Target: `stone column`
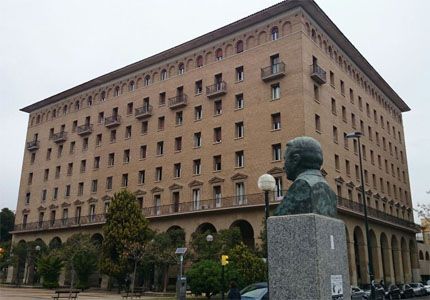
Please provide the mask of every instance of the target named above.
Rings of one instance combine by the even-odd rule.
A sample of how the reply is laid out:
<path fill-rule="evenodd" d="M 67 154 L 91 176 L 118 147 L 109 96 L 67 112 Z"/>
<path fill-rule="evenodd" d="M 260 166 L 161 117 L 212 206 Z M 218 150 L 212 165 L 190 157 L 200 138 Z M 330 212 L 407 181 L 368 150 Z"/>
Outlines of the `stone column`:
<path fill-rule="evenodd" d="M 269 283 L 270 299 L 283 300 L 292 299 L 297 300 L 320 299 L 332 299 L 332 295 L 342 293 L 344 299 L 350 299 L 350 287 L 345 229 L 345 225 L 341 220 L 314 214 L 276 216 L 268 218 L 268 247 Z"/>
<path fill-rule="evenodd" d="M 374 271 L 375 281 L 378 282 L 382 279 L 383 279 L 383 269 L 382 264 L 381 249 L 379 246 L 379 242 L 378 245 L 371 249 L 373 250 L 372 255 L 372 256 L 374 263 Z"/>
<path fill-rule="evenodd" d="M 351 285 L 356 286 L 358 285 L 357 278 L 357 271 L 355 261 L 355 253 L 354 244 L 355 243 L 351 242 L 351 238 L 348 240 L 350 241 L 348 245 L 349 258 L 349 262 L 350 278 Z M 352 240 L 353 242 L 353 238 L 352 236 Z"/>
<path fill-rule="evenodd" d="M 404 283 L 403 270 L 401 257 L 401 253 L 400 249 L 394 249 L 393 252 L 393 260 L 396 265 L 395 270 L 395 276 L 396 284 L 400 283 Z"/>
<path fill-rule="evenodd" d="M 7 270 L 7 274 L 6 283 L 11 283 L 13 282 L 14 274 L 15 272 L 16 274 L 16 272 L 15 268 L 11 265 L 10 265 Z"/>
<path fill-rule="evenodd" d="M 408 251 L 402 251 L 402 259 L 403 267 L 404 279 L 405 283 L 413 282 L 412 281 L 411 269 L 410 262 L 410 252 Z"/>
<path fill-rule="evenodd" d="M 63 267 L 61 270 L 59 278 L 59 284 L 60 286 L 64 286 L 65 285 L 66 271 L 66 267 Z"/>
<path fill-rule="evenodd" d="M 385 280 L 386 284 L 391 283 L 395 284 L 395 279 L 393 261 L 392 251 L 391 247 L 388 247 L 387 249 L 387 253 L 388 267 L 390 271 L 390 273 L 388 277 L 386 274 L 386 278 Z"/>

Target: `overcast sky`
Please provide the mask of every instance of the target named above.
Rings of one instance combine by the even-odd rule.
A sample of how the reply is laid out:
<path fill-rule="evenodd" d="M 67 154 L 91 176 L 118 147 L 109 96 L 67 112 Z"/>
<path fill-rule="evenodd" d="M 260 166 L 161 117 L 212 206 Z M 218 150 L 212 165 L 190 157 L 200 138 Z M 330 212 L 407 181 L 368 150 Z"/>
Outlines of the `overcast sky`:
<path fill-rule="evenodd" d="M 0 153 L 0 207 L 16 208 L 28 116 L 18 109 L 101 75 L 172 47 L 256 12 L 278 2 L 266 0 L 220 0 L 214 1 L 190 0 L 185 1 L 163 0 L 154 1 L 142 0 L 78 0 L 70 1 L 48 0 L 0 0 Z M 317 0 L 318 4 L 346 36 L 413 110 L 404 114 L 405 134 L 414 207 L 418 203 L 430 203 L 430 168 L 430 126 L 429 122 L 430 104 L 430 26 L 428 20 L 430 0 L 404 0 Z"/>

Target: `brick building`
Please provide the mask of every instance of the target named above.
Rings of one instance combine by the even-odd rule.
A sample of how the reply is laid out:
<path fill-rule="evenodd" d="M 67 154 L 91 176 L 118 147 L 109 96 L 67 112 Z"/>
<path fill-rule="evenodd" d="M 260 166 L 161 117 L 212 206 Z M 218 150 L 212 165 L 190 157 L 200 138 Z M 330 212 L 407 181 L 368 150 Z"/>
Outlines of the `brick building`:
<path fill-rule="evenodd" d="M 376 279 L 388 282 L 408 282 L 418 279 L 419 271 L 412 208 L 402 116 L 410 108 L 394 91 L 313 1 L 285 1 L 156 55 L 94 79 L 23 108 L 29 115 L 29 119 L 13 241 L 23 243 L 39 238 L 49 245 L 61 243 L 76 232 L 87 232 L 102 241 L 101 228 L 105 220 L 104 214 L 114 193 L 125 187 L 135 193 L 143 213 L 150 221 L 151 226 L 161 231 L 179 227 L 185 229 L 187 242 L 194 231 L 218 230 L 235 226 L 240 228 L 244 240 L 250 247 L 258 243 L 264 212 L 264 201 L 256 183 L 260 174 L 269 173 L 276 177 L 277 189 L 271 200 L 271 206 L 275 208 L 288 185 L 283 169 L 282 153 L 288 140 L 301 135 L 312 136 L 321 142 L 325 156 L 323 170 L 327 180 L 339 196 L 338 210 L 347 227 L 351 282 L 357 284 L 368 282 L 366 269 L 367 257 L 356 142 L 345 138 L 346 133 L 357 130 L 363 132 L 362 147 L 366 195 L 369 204 L 370 230 Z M 10 270 L 9 281 L 20 272 Z"/>

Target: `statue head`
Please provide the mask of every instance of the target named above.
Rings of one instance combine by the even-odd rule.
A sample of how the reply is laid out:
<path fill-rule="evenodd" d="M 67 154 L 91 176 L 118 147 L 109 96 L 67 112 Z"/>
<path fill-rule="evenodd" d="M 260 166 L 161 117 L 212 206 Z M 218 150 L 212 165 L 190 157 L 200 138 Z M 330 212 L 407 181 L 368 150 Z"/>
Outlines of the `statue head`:
<path fill-rule="evenodd" d="M 323 162 L 323 156 L 321 146 L 319 142 L 313 138 L 304 136 L 295 138 L 287 142 L 287 148 L 285 152 L 285 161 L 284 165 L 285 167 L 285 171 L 289 180 L 295 180 L 299 174 L 306 170 L 313 169 L 320 170 Z"/>

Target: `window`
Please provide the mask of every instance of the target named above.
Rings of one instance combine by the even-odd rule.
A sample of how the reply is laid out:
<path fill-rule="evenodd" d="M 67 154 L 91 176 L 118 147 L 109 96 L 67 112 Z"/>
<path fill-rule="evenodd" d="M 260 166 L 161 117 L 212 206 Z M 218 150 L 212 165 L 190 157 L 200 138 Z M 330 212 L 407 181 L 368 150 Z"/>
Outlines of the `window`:
<path fill-rule="evenodd" d="M 27 192 L 25 198 L 25 203 L 27 204 L 31 203 L 30 202 L 31 193 L 29 192 Z"/>
<path fill-rule="evenodd" d="M 118 86 L 116 87 L 115 87 L 114 91 L 114 95 L 115 97 L 120 95 L 120 87 Z"/>
<path fill-rule="evenodd" d="M 163 155 L 164 153 L 164 143 L 163 141 L 159 141 L 158 143 L 157 141 L 157 146 L 156 150 L 157 148 L 156 154 L 159 155 Z"/>
<path fill-rule="evenodd" d="M 174 178 L 180 178 L 181 176 L 181 163 L 175 163 L 174 166 Z"/>
<path fill-rule="evenodd" d="M 31 153 L 30 159 L 30 163 L 33 164 L 35 160 L 36 156 L 36 153 Z"/>
<path fill-rule="evenodd" d="M 92 180 L 91 187 L 91 193 L 96 193 L 97 191 L 98 181 L 96 180 Z"/>
<path fill-rule="evenodd" d="M 194 133 L 194 147 L 197 148 L 201 147 L 202 143 L 201 132 L 196 132 L 198 133 Z"/>
<path fill-rule="evenodd" d="M 321 131 L 321 125 L 320 116 L 316 114 L 315 115 L 315 129 L 319 134 Z"/>
<path fill-rule="evenodd" d="M 345 86 L 343 81 L 341 79 L 340 81 L 341 93 L 344 97 L 345 93 Z"/>
<path fill-rule="evenodd" d="M 110 133 L 110 141 L 111 143 L 115 143 L 116 141 L 116 130 L 111 130 Z"/>
<path fill-rule="evenodd" d="M 115 153 L 110 153 L 108 156 L 108 165 L 109 167 L 114 166 L 115 162 Z"/>
<path fill-rule="evenodd" d="M 128 185 L 128 174 L 122 174 L 122 180 L 121 184 L 122 182 L 122 187 L 127 187 Z"/>
<path fill-rule="evenodd" d="M 148 121 L 143 121 L 141 124 L 141 134 L 147 134 L 148 132 Z"/>
<path fill-rule="evenodd" d="M 274 100 L 279 99 L 280 97 L 280 84 L 278 83 L 271 85 L 271 99 Z"/>
<path fill-rule="evenodd" d="M 214 169 L 214 171 L 221 171 L 222 167 L 221 159 L 221 155 L 217 155 L 213 157 Z"/>
<path fill-rule="evenodd" d="M 244 67 L 242 66 L 236 68 L 236 81 L 239 82 L 244 80 Z"/>
<path fill-rule="evenodd" d="M 244 136 L 244 123 L 242 122 L 238 122 L 236 123 L 235 124 L 235 138 L 243 138 Z"/>
<path fill-rule="evenodd" d="M 196 62 L 197 67 L 202 67 L 203 65 L 203 58 L 201 55 L 197 57 Z"/>
<path fill-rule="evenodd" d="M 178 111 L 177 113 L 176 111 L 175 118 L 175 122 L 177 126 L 179 126 L 183 124 L 183 113 L 182 111 Z"/>
<path fill-rule="evenodd" d="M 45 169 L 44 172 L 44 181 L 47 181 L 49 178 L 49 169 Z"/>
<path fill-rule="evenodd" d="M 72 175 L 73 171 L 73 163 L 68 163 L 67 175 L 70 176 Z"/>
<path fill-rule="evenodd" d="M 102 134 L 97 134 L 96 137 L 96 147 L 97 147 L 101 146 L 102 140 Z"/>
<path fill-rule="evenodd" d="M 144 85 L 147 86 L 151 83 L 150 75 L 146 75 L 144 79 Z"/>
<path fill-rule="evenodd" d="M 358 165 L 355 165 L 355 176 L 357 181 L 359 181 L 360 176 L 359 167 Z"/>
<path fill-rule="evenodd" d="M 174 147 L 175 151 L 181 151 L 182 149 L 182 137 L 176 137 L 175 140 Z"/>
<path fill-rule="evenodd" d="M 199 120 L 203 119 L 202 118 L 202 106 L 196 106 L 194 109 L 194 117 L 196 121 Z"/>
<path fill-rule="evenodd" d="M 283 196 L 283 190 L 282 177 L 275 177 L 275 194 L 276 200 L 282 200 Z"/>
<path fill-rule="evenodd" d="M 369 103 L 366 103 L 366 111 L 367 117 L 371 118 L 370 117 L 370 108 Z"/>
<path fill-rule="evenodd" d="M 272 130 L 277 130 L 281 129 L 281 114 L 279 113 L 275 113 L 271 115 L 272 125 Z"/>
<path fill-rule="evenodd" d="M 222 114 L 222 100 L 218 100 L 214 101 L 214 115 L 218 115 Z"/>
<path fill-rule="evenodd" d="M 66 185 L 65 190 L 65 197 L 69 197 L 71 193 L 71 185 L 69 184 L 70 185 Z"/>
<path fill-rule="evenodd" d="M 156 171 L 155 174 L 155 181 L 161 181 L 162 179 L 162 167 L 157 167 L 155 171 Z"/>
<path fill-rule="evenodd" d="M 195 159 L 197 160 L 193 160 L 193 174 L 196 175 L 200 175 L 201 173 L 201 160 L 199 159 Z"/>
<path fill-rule="evenodd" d="M 31 185 L 33 180 L 33 174 L 31 171 L 28 176 L 28 185 Z"/>
<path fill-rule="evenodd" d="M 199 188 L 194 188 L 196 189 L 192 189 L 192 194 L 193 200 L 192 198 L 193 204 L 193 209 L 196 210 L 200 209 L 201 191 Z"/>
<path fill-rule="evenodd" d="M 351 113 L 351 118 L 352 128 L 354 128 L 355 130 L 356 126 L 356 121 L 355 114 L 353 113 Z"/>
<path fill-rule="evenodd" d="M 314 89 L 313 87 L 314 93 L 314 101 L 315 99 L 318 103 L 319 101 L 319 86 L 314 84 Z"/>
<path fill-rule="evenodd" d="M 147 155 L 147 147 L 146 145 L 142 145 L 140 148 L 140 159 L 145 159 Z"/>
<path fill-rule="evenodd" d="M 63 145 L 59 145 L 57 151 L 57 156 L 59 159 L 62 155 L 63 149 L 64 148 Z"/>
<path fill-rule="evenodd" d="M 335 164 L 335 170 L 338 171 L 340 170 L 340 166 L 339 155 L 335 154 L 334 156 Z"/>
<path fill-rule="evenodd" d="M 160 74 L 160 80 L 166 80 L 167 78 L 167 71 L 164 69 L 163 69 Z"/>
<path fill-rule="evenodd" d="M 60 177 L 61 167 L 62 166 L 58 166 L 56 167 L 55 178 L 59 179 L 58 178 Z"/>
<path fill-rule="evenodd" d="M 138 184 L 141 185 L 145 183 L 145 170 L 140 170 L 138 173 Z"/>
<path fill-rule="evenodd" d="M 281 150 L 281 144 L 276 144 L 272 145 L 272 160 L 275 161 L 280 161 L 282 157 Z"/>
<path fill-rule="evenodd" d="M 243 94 L 237 94 L 235 97 L 235 108 L 238 109 L 242 109 L 244 106 L 244 99 Z"/>
<path fill-rule="evenodd" d="M 349 160 L 345 160 L 345 165 L 346 173 L 349 178 L 350 174 L 350 170 L 351 172 L 350 167 L 350 162 Z"/>
<path fill-rule="evenodd" d="M 42 191 L 41 199 L 42 201 L 46 201 L 47 195 L 47 191 L 48 190 L 44 189 Z"/>
<path fill-rule="evenodd" d="M 347 133 L 344 132 L 343 135 L 344 144 L 344 148 L 348 150 L 349 148 L 349 140 L 347 136 Z"/>
<path fill-rule="evenodd" d="M 221 204 L 222 199 L 222 195 L 221 186 L 213 186 L 213 193 L 215 201 L 216 208 L 217 207 L 221 207 L 222 203 Z"/>
<path fill-rule="evenodd" d="M 107 176 L 106 183 L 106 188 L 107 190 L 111 190 L 113 185 L 113 178 L 114 177 L 110 176 L 108 178 Z"/>
<path fill-rule="evenodd" d="M 218 61 L 223 59 L 223 52 L 221 48 L 218 48 L 216 51 L 215 56 Z"/>
<path fill-rule="evenodd" d="M 244 41 L 240 40 L 236 43 L 236 53 L 240 53 L 244 51 L 243 42 Z"/>
<path fill-rule="evenodd" d="M 98 157 L 94 157 L 94 169 L 99 169 L 100 165 L 100 156 L 96 156 Z"/>
<path fill-rule="evenodd" d="M 334 74 L 331 70 L 330 73 L 330 84 L 334 89 L 335 85 L 335 81 Z"/>
<path fill-rule="evenodd" d="M 337 115 L 336 102 L 337 101 L 333 98 L 331 98 L 331 110 L 333 115 Z"/>
<path fill-rule="evenodd" d="M 86 137 L 87 138 L 83 138 L 82 150 L 84 151 L 88 150 L 88 143 L 89 139 Z"/>
<path fill-rule="evenodd" d="M 50 160 L 51 159 L 52 149 L 53 148 L 49 148 L 47 149 L 46 160 Z"/>
<path fill-rule="evenodd" d="M 336 126 L 333 126 L 333 142 L 337 144 L 338 142 L 338 130 Z"/>
<path fill-rule="evenodd" d="M 165 117 L 163 116 L 161 117 L 159 117 L 158 120 L 158 130 L 160 131 L 164 130 L 165 121 Z"/>
<path fill-rule="evenodd" d="M 166 103 L 166 94 L 165 92 L 161 92 L 160 94 L 159 92 L 159 106 L 164 106 Z"/>
<path fill-rule="evenodd" d="M 196 95 L 200 95 L 202 93 L 203 89 L 202 80 L 199 80 L 195 82 L 195 93 Z"/>
<path fill-rule="evenodd" d="M 80 168 L 80 172 L 82 173 L 86 171 L 86 160 L 81 160 Z"/>
<path fill-rule="evenodd" d="M 131 150 L 127 149 L 125 151 L 124 149 L 123 158 L 123 163 L 125 163 L 125 164 L 130 162 L 130 151 Z"/>
<path fill-rule="evenodd" d="M 99 112 L 98 115 L 98 123 L 101 124 L 104 122 L 104 112 Z"/>
<path fill-rule="evenodd" d="M 185 67 L 183 63 L 180 63 L 178 67 L 178 75 L 180 75 L 184 74 L 185 70 Z"/>
<path fill-rule="evenodd" d="M 235 164 L 236 168 L 239 168 L 244 167 L 244 151 L 237 151 L 235 154 Z"/>
<path fill-rule="evenodd" d="M 135 82 L 134 81 L 130 81 L 129 85 L 128 88 L 129 86 L 129 91 L 134 91 L 136 87 Z"/>
<path fill-rule="evenodd" d="M 342 119 L 346 124 L 347 122 L 346 109 L 343 105 L 342 107 Z"/>
<path fill-rule="evenodd" d="M 83 194 L 84 186 L 84 182 L 79 182 L 78 185 L 78 196 L 82 196 Z"/>
<path fill-rule="evenodd" d="M 76 132 L 76 129 L 78 125 L 78 121 L 76 120 L 74 120 L 72 124 L 72 132 Z M 53 127 L 52 129 L 51 127 L 50 134 L 51 139 L 54 133 Z"/>
<path fill-rule="evenodd" d="M 220 143 L 222 139 L 222 134 L 221 127 L 216 127 L 218 128 L 214 128 L 214 143 Z"/>
<path fill-rule="evenodd" d="M 371 140 L 372 142 L 373 138 L 373 134 L 371 126 L 368 126 L 368 134 L 369 140 Z"/>
<path fill-rule="evenodd" d="M 273 27 L 271 31 L 271 39 L 273 40 L 277 40 L 279 37 L 279 32 L 278 27 Z"/>
<path fill-rule="evenodd" d="M 238 205 L 240 205 L 245 204 L 246 200 L 245 195 L 245 187 L 244 182 L 237 182 L 235 185 L 235 191 L 236 201 Z"/>
<path fill-rule="evenodd" d="M 349 92 L 350 102 L 353 103 L 354 103 L 354 92 L 350 87 Z M 358 100 L 359 98 L 359 103 L 361 102 L 361 98 L 359 95 Z"/>
<path fill-rule="evenodd" d="M 133 102 L 131 102 L 127 104 L 127 115 L 131 115 L 133 112 Z"/>

